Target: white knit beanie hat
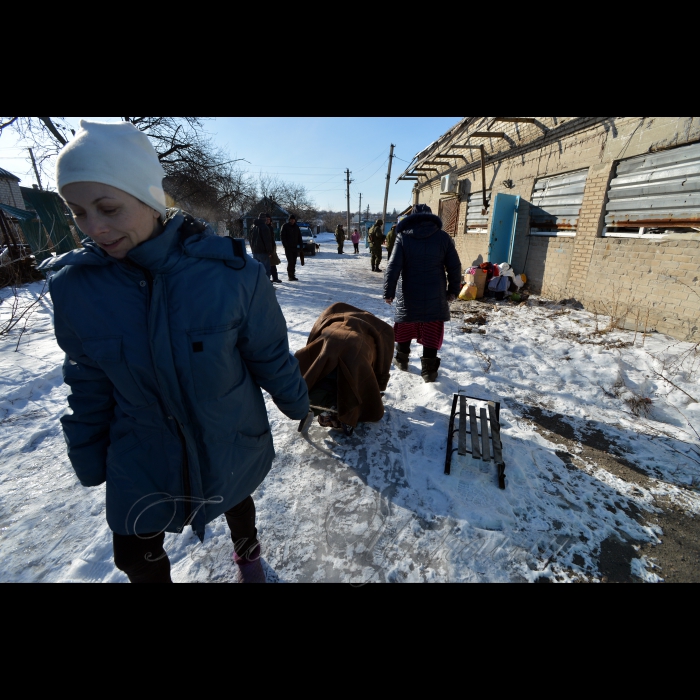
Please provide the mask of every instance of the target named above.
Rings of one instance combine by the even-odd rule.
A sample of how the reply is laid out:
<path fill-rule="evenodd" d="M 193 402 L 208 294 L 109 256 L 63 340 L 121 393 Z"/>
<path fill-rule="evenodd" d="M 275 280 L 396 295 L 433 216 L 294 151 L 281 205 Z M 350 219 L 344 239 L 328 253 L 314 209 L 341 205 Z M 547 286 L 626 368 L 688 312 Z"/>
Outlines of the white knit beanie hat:
<path fill-rule="evenodd" d="M 162 182 L 165 175 L 154 148 L 146 135 L 129 122 L 105 123 L 82 120 L 77 135 L 60 153 L 56 167 L 56 179 L 60 194 L 66 185 L 78 182 L 95 182 L 112 186 L 133 196 L 165 217 L 166 213 L 166 202 Z"/>

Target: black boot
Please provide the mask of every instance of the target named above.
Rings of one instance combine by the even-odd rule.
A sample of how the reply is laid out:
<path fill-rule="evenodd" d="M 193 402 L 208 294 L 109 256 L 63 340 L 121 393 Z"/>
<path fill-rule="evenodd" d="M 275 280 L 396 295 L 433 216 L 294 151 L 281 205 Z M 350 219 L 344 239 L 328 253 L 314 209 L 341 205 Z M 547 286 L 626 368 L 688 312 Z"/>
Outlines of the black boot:
<path fill-rule="evenodd" d="M 405 372 L 409 371 L 409 354 L 401 352 L 397 350 L 395 358 L 395 363 L 398 369 Z"/>
<path fill-rule="evenodd" d="M 422 370 L 421 374 L 425 383 L 434 383 L 438 377 L 438 372 L 441 362 L 439 358 L 424 358 L 422 360 Z"/>

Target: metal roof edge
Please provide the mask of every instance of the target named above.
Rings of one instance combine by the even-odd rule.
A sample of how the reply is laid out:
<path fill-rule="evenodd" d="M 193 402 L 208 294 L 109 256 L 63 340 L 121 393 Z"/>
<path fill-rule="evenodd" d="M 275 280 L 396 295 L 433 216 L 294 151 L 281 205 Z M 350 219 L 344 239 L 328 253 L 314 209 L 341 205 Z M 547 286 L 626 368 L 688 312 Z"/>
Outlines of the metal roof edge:
<path fill-rule="evenodd" d="M 486 154 L 486 163 L 498 162 L 508 158 L 515 157 L 535 148 L 540 148 L 557 139 L 588 128 L 594 127 L 611 117 L 580 117 L 573 121 L 567 122 L 547 132 L 540 138 L 513 148 L 493 154 Z M 428 153 L 431 147 L 439 145 L 437 141 L 419 154 L 420 160 L 415 160 L 399 178 L 403 177 L 434 153 L 436 148 Z M 479 161 L 472 164 L 458 168 L 452 171 L 457 174 L 469 172 L 479 167 Z M 437 179 L 438 174 L 424 181 L 421 185 L 425 185 Z M 469 119 L 476 120 L 477 116 Z M 441 175 L 448 172 L 444 171 Z"/>
<path fill-rule="evenodd" d="M 2 168 L 0 168 L 0 178 L 3 179 L 8 179 L 13 180 L 17 182 L 21 182 L 21 179 L 17 176 L 10 172 Z"/>

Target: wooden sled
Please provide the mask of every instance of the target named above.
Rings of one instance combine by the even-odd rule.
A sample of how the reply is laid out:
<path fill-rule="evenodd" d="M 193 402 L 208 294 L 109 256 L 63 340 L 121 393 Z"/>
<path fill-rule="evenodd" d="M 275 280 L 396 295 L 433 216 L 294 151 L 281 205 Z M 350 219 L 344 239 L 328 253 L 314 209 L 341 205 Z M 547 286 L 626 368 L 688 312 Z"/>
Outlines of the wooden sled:
<path fill-rule="evenodd" d="M 500 489 L 505 490 L 505 464 L 503 460 L 500 430 L 500 403 L 457 394 L 454 397 L 449 426 L 445 474 L 450 476 L 453 455 L 456 451 L 461 456 L 471 455 L 476 460 L 495 464 L 497 470 Z M 468 400 L 485 403 L 487 407 L 479 407 L 477 416 L 477 407 L 471 403 L 467 404 Z M 457 448 L 453 448 L 454 434 L 459 433 L 458 444 Z M 457 420 L 459 425 L 454 428 Z"/>

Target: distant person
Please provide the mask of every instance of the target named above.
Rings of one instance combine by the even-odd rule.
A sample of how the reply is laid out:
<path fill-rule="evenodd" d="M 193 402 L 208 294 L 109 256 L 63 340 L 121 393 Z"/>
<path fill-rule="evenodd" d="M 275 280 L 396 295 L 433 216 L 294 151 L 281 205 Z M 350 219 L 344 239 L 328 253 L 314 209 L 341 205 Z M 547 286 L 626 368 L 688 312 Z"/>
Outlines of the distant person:
<path fill-rule="evenodd" d="M 395 243 L 396 235 L 396 229 L 398 225 L 394 224 L 389 232 L 386 236 L 387 259 L 390 260 Z"/>
<path fill-rule="evenodd" d="M 99 123 L 82 120 L 76 137 L 60 152 L 56 169 L 57 187 L 87 239 L 81 249 L 48 260 L 44 267 L 57 273 L 50 278 L 56 340 L 66 354 L 62 377 L 68 386 L 68 409 L 61 419 L 70 461 L 83 487 L 106 486 L 106 517 L 113 534 L 114 564 L 134 583 L 171 583 L 170 562 L 164 548 L 165 533 L 181 533 L 189 525 L 202 542 L 206 525 L 224 514 L 231 532 L 233 556 L 242 583 L 265 583 L 252 494 L 269 474 L 275 454 L 263 388 L 288 418 L 302 420 L 309 412 L 308 392 L 297 362 L 290 354 L 285 319 L 261 265 L 253 262 L 237 242 L 216 236 L 210 226 L 179 210 L 167 209 L 162 183 L 165 173 L 147 136 L 130 123 Z M 94 532 L 97 523 L 85 521 L 85 526 Z M 58 526 L 48 520 L 47 534 Z"/>
<path fill-rule="evenodd" d="M 274 231 L 274 225 L 271 218 L 268 215 L 266 222 L 272 233 L 272 242 L 273 246 L 271 256 L 271 275 L 273 284 L 282 284 L 281 280 L 279 279 L 277 266 L 281 263 L 277 254 L 277 248 Z"/>
<path fill-rule="evenodd" d="M 455 300 L 460 291 L 461 273 L 461 263 L 452 237 L 442 230 L 442 222 L 427 205 L 415 205 L 410 216 L 398 223 L 395 247 L 386 273 L 384 297 L 387 304 L 392 304 L 396 298 L 395 335 L 397 344 L 396 365 L 401 370 L 407 372 L 412 339 L 423 345 L 422 376 L 426 384 L 437 381 L 440 360 L 437 356 L 444 339 L 444 322 L 451 320 L 449 304 Z"/>
<path fill-rule="evenodd" d="M 248 237 L 254 259 L 262 264 L 269 280 L 272 274 L 271 265 L 271 258 L 275 245 L 274 236 L 270 225 L 271 221 L 270 215 L 266 213 L 261 213 L 253 223 Z"/>
<path fill-rule="evenodd" d="M 288 275 L 289 281 L 299 281 L 296 277 L 296 264 L 298 257 L 302 266 L 304 266 L 304 246 L 301 231 L 297 223 L 296 215 L 292 214 L 289 218 L 288 222 L 283 225 L 281 232 L 281 240 L 288 263 Z"/>
<path fill-rule="evenodd" d="M 384 222 L 380 218 L 370 230 L 368 235 L 368 239 L 370 246 L 371 253 L 372 271 L 381 272 L 380 266 L 382 259 L 382 247 L 385 240 L 384 229 Z"/>
<path fill-rule="evenodd" d="M 338 225 L 336 229 L 335 236 L 338 246 L 338 254 L 344 254 L 344 245 L 346 238 L 346 234 L 342 226 L 343 225 Z"/>
<path fill-rule="evenodd" d="M 359 233 L 358 230 L 354 230 L 351 239 L 354 246 L 354 252 L 355 254 L 359 254 L 359 245 L 361 238 Z"/>

